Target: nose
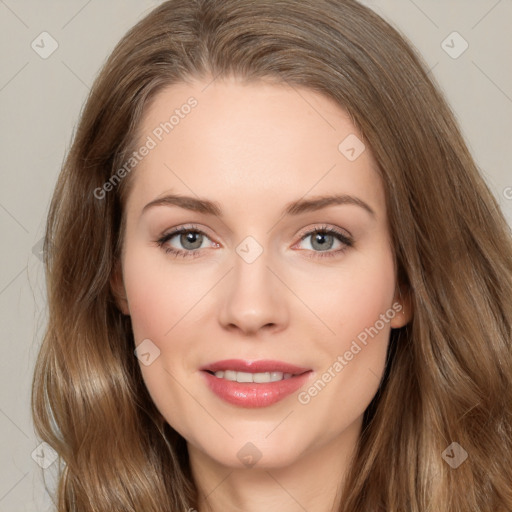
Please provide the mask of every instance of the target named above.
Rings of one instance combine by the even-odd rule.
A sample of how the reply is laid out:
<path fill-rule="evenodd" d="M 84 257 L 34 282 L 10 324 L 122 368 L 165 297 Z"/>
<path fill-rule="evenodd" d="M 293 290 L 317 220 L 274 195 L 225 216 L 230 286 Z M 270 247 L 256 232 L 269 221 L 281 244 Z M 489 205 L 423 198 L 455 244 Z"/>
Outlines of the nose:
<path fill-rule="evenodd" d="M 276 332 L 285 329 L 288 323 L 289 315 L 287 300 L 287 288 L 278 277 L 279 272 L 274 269 L 265 251 L 250 263 L 235 253 L 234 267 L 225 278 L 222 290 L 221 306 L 219 310 L 219 321 L 225 329 L 233 331 L 238 330 L 245 335 L 253 335 L 262 330 Z"/>

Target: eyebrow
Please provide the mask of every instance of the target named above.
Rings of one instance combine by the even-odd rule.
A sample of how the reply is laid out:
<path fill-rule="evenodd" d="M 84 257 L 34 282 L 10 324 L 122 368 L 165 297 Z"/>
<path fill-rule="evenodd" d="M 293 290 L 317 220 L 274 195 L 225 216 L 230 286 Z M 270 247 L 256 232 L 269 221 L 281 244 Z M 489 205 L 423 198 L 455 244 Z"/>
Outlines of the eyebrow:
<path fill-rule="evenodd" d="M 318 196 L 311 199 L 300 199 L 287 204 L 282 212 L 282 216 L 287 215 L 297 215 L 308 212 L 316 211 L 334 205 L 353 205 L 361 207 L 374 217 L 376 215 L 374 210 L 365 202 L 357 197 L 345 194 Z M 177 206 L 195 212 L 212 215 L 222 218 L 223 214 L 220 203 L 204 199 L 188 196 L 174 194 L 170 194 L 165 196 L 155 199 L 144 206 L 141 215 L 151 208 L 158 206 Z"/>

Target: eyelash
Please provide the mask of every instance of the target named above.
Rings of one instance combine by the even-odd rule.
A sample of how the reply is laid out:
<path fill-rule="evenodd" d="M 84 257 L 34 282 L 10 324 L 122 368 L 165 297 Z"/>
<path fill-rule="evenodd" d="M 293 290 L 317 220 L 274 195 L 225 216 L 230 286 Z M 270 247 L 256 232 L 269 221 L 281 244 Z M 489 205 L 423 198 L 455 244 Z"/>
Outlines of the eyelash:
<path fill-rule="evenodd" d="M 178 228 L 160 238 L 156 242 L 158 246 L 164 250 L 166 254 L 171 254 L 175 257 L 188 258 L 194 258 L 200 256 L 199 249 L 190 250 L 186 251 L 177 249 L 168 246 L 164 246 L 168 241 L 178 235 L 186 233 L 198 233 L 207 236 L 209 236 L 196 226 L 192 225 Z M 341 242 L 345 246 L 340 249 L 333 251 L 312 251 L 317 255 L 309 257 L 318 258 L 325 258 L 334 257 L 344 252 L 349 248 L 353 246 L 353 240 L 345 235 L 340 231 L 332 227 L 323 225 L 323 226 L 315 228 L 307 232 L 301 237 L 300 242 L 309 236 L 318 233 L 332 235 Z"/>

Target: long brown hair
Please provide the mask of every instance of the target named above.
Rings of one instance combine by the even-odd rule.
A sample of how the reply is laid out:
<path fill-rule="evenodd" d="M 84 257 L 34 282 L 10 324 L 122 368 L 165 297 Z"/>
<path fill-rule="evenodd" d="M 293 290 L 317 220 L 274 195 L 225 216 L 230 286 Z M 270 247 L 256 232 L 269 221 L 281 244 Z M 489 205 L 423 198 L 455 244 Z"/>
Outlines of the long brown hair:
<path fill-rule="evenodd" d="M 45 249 L 49 321 L 36 366 L 32 394 L 32 411 L 38 435 L 59 453 L 62 463 L 57 495 L 58 511 L 104 511 L 143 512 L 183 511 L 198 504 L 197 490 L 191 477 L 185 441 L 164 421 L 146 390 L 135 355 L 130 320 L 119 312 L 110 284 L 122 246 L 124 204 L 131 174 L 100 199 L 94 191 L 104 186 L 135 150 L 141 116 L 149 101 L 165 86 L 199 77 L 207 81 L 231 74 L 243 80 L 271 80 L 309 88 L 333 99 L 348 112 L 375 156 L 385 187 L 388 217 L 400 281 L 409 291 L 415 316 L 406 327 L 392 331 L 389 357 L 382 385 L 366 412 L 357 452 L 343 490 L 339 511 L 436 512 L 512 511 L 512 246 L 509 228 L 469 153 L 452 113 L 420 59 L 399 33 L 368 8 L 349 0 L 168 0 L 135 25 L 118 44 L 94 83 L 56 186 L 47 221 Z M 455 441 L 468 453 L 468 459 L 454 470 L 441 455 Z"/>

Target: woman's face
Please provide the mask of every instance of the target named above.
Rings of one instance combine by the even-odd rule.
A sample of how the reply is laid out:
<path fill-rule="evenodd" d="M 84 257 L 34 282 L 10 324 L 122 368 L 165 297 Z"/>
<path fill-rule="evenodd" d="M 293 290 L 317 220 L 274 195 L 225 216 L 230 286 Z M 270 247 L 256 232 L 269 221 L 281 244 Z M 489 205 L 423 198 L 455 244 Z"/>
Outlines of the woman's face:
<path fill-rule="evenodd" d="M 369 148 L 363 146 L 346 112 L 326 97 L 306 89 L 259 82 L 245 85 L 234 80 L 173 85 L 156 95 L 141 124 L 138 160 L 126 206 L 126 225 L 122 261 L 122 281 L 112 281 L 124 297 L 119 306 L 131 319 L 143 378 L 155 404 L 168 423 L 188 441 L 190 453 L 227 466 L 284 467 L 310 454 L 354 444 L 359 434 L 364 412 L 377 390 L 383 373 L 390 330 L 403 325 L 408 319 L 395 286 L 393 255 L 387 226 L 384 190 Z M 189 232 L 172 234 L 183 227 Z"/>

